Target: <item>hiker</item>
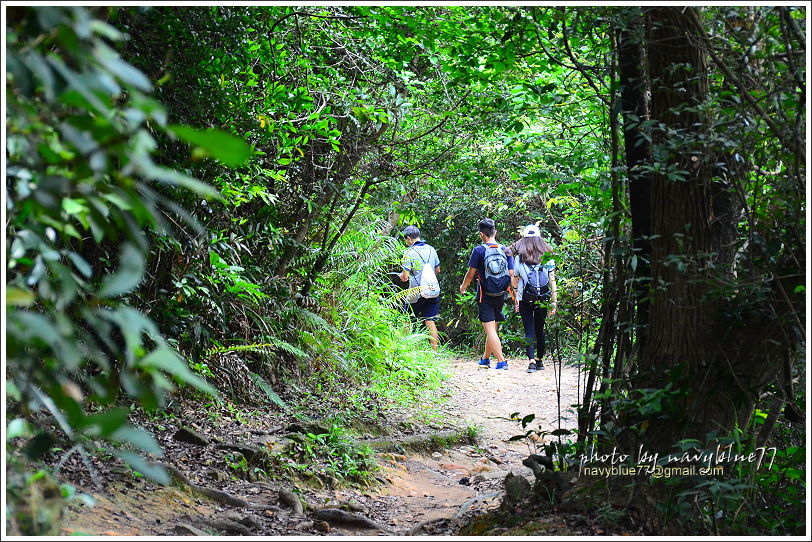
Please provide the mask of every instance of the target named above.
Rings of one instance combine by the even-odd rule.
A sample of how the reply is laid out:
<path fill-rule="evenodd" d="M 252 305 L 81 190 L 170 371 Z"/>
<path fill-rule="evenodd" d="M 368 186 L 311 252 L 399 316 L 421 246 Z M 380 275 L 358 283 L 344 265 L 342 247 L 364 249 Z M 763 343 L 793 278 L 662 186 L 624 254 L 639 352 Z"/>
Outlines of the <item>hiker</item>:
<path fill-rule="evenodd" d="M 544 261 L 548 254 L 552 252 L 552 247 L 542 238 L 538 226 L 530 224 L 523 229 L 522 236 L 511 248 L 516 255 L 515 271 L 513 278 L 513 286 L 516 293 L 513 310 L 520 313 L 524 328 L 528 365 L 527 372 L 531 373 L 545 369 L 543 359 L 545 352 L 545 334 L 544 329 L 546 318 L 556 313 L 557 296 L 554 272 L 555 265 L 553 260 Z"/>
<path fill-rule="evenodd" d="M 514 264 L 511 250 L 495 241 L 496 229 L 493 219 L 485 218 L 478 223 L 479 233 L 482 244 L 473 248 L 468 264 L 469 268 L 460 287 L 461 294 L 466 291 L 474 276 L 477 275 L 477 295 L 478 315 L 486 336 L 484 354 L 478 363 L 481 367 L 490 368 L 490 354 L 494 354 L 497 360 L 496 369 L 508 370 L 508 364 L 503 355 L 502 346 L 498 334 L 498 322 L 504 321 L 506 317 L 502 312 L 506 294 L 511 287 L 511 283 L 514 272 Z"/>
<path fill-rule="evenodd" d="M 440 261 L 435 249 L 420 239 L 420 233 L 419 228 L 409 225 L 401 233 L 408 248 L 405 253 L 402 262 L 403 272 L 399 275 L 403 282 L 409 281 L 409 288 L 416 290 L 407 300 L 414 315 L 425 324 L 429 332 L 431 346 L 436 352 L 438 344 L 438 334 L 435 322 L 439 313 L 439 284 L 437 278 L 440 272 Z"/>

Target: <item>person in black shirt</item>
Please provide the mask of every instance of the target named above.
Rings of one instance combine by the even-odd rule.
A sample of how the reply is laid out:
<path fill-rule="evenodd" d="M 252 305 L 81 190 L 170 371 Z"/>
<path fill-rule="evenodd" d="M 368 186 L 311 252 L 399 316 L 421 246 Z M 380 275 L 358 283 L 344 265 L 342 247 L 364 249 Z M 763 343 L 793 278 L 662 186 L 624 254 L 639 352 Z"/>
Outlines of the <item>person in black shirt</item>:
<path fill-rule="evenodd" d="M 506 292 L 510 289 L 514 270 L 511 250 L 495 241 L 496 231 L 494 220 L 486 218 L 479 221 L 479 233 L 482 244 L 473 248 L 468 264 L 469 268 L 460 287 L 460 293 L 464 293 L 475 276 L 477 277 L 477 295 L 478 315 L 483 327 L 486 337 L 483 357 L 479 361 L 479 366 L 490 368 L 490 355 L 493 354 L 497 360 L 496 369 L 507 370 L 508 365 L 503 355 L 501 342 L 498 333 L 498 322 L 505 321 L 505 316 L 502 312 Z M 495 274 L 490 261 L 495 261 L 500 268 Z M 505 285 L 504 289 L 491 285 L 497 282 Z M 486 270 L 486 259 L 488 267 Z"/>

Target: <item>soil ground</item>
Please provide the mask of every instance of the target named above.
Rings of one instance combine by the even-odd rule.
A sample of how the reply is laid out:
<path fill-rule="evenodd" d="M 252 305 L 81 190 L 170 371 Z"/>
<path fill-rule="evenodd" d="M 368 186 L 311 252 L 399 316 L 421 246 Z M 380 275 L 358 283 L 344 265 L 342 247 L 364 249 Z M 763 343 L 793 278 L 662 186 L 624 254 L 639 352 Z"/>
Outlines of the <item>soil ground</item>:
<path fill-rule="evenodd" d="M 476 427 L 477 443 L 462 443 L 435 452 L 378 453 L 378 459 L 382 469 L 378 478 L 382 483 L 368 489 L 331 489 L 295 488 L 307 505 L 303 515 L 297 515 L 279 502 L 279 487 L 269 483 L 221 479 L 215 469 L 203 467 L 213 464 L 206 447 L 174 442 L 171 437 L 177 426 L 168 423 L 157 437 L 166 450 L 164 461 L 184 471 L 193 483 L 223 490 L 265 510 L 230 508 L 178 487 L 163 487 L 133 477 L 106 478 L 102 492 L 80 487 L 96 498 L 96 506 L 71 505 L 62 524 L 64 534 L 151 536 L 189 534 L 195 529 L 210 534 L 235 534 L 260 536 L 453 534 L 462 522 L 499 506 L 504 493 L 504 480 L 509 471 L 533 481 L 532 471 L 521 464 L 536 444 L 525 439 L 508 443 L 510 437 L 523 433 L 520 423 L 509 418 L 511 414 L 536 414 L 528 429 L 552 430 L 559 427 L 559 389 L 561 414 L 560 427 L 573 429 L 576 417 L 572 405 L 577 402 L 577 368 L 549 366 L 544 370 L 528 375 L 524 361 L 510 360 L 508 370 L 483 369 L 471 360 L 454 360 L 450 365 L 452 376 L 443 388 L 449 400 L 440 407 L 446 428 Z M 375 522 L 379 529 L 360 528 L 342 522 L 323 522 L 308 516 L 311 510 L 325 506 L 346 508 Z M 584 529 L 574 528 L 553 513 L 536 524 L 533 534 L 550 535 L 585 534 Z M 251 427 L 235 424 L 244 433 L 278 432 L 282 428 L 256 427 L 256 420 Z M 222 434 L 229 435 L 229 419 L 220 420 Z M 195 413 L 188 413 L 187 420 L 194 419 Z M 274 424 L 271 417 L 261 423 Z"/>

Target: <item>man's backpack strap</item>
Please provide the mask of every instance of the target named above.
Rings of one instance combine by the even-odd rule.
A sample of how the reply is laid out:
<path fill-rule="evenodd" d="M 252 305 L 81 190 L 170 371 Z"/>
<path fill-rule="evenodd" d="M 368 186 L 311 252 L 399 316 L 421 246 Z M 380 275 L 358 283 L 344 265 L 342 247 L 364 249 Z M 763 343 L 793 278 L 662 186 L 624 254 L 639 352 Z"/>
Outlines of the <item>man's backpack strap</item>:
<path fill-rule="evenodd" d="M 424 260 L 421 254 L 420 253 L 417 249 L 413 247 L 409 247 L 409 251 L 411 251 L 415 254 L 416 254 L 419 259 L 424 265 L 428 265 L 428 260 Z M 428 259 L 430 259 L 431 253 L 429 250 Z M 421 266 L 420 272 L 422 272 L 423 266 Z M 412 271 L 416 271 L 413 268 Z"/>

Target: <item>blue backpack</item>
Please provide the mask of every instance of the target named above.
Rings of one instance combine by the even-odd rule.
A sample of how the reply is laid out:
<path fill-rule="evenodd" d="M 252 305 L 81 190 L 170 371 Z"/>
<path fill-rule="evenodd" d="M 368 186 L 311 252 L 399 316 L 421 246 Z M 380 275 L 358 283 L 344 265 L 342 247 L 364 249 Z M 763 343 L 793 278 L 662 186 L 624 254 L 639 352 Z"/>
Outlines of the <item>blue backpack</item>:
<path fill-rule="evenodd" d="M 494 243 L 482 243 L 485 248 L 484 260 L 485 276 L 482 282 L 483 289 L 485 294 L 494 297 L 503 296 L 510 284 L 510 277 L 508 271 L 508 262 L 507 257 L 501 245 Z"/>
<path fill-rule="evenodd" d="M 546 266 L 540 263 L 532 266 L 521 262 L 517 267 L 519 274 L 525 285 L 522 294 L 522 300 L 528 302 L 535 302 L 539 301 L 546 302 L 550 300 L 551 296 L 549 285 L 549 272 Z"/>

